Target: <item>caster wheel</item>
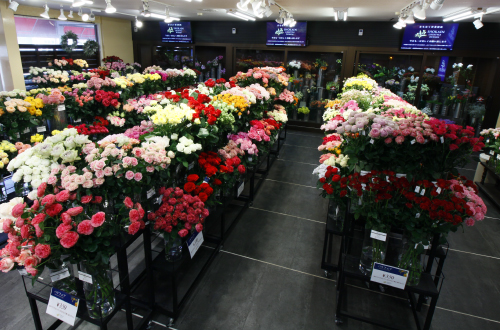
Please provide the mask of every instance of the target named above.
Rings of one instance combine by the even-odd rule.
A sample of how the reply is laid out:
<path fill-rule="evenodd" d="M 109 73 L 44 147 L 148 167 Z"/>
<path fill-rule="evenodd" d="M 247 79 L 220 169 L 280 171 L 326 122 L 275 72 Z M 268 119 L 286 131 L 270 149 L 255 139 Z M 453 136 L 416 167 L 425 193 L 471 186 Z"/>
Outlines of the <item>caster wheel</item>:
<path fill-rule="evenodd" d="M 150 320 L 147 325 L 145 329 L 147 330 L 151 330 L 153 326 L 153 322 Z"/>
<path fill-rule="evenodd" d="M 324 273 L 325 277 L 327 278 L 331 278 L 332 276 L 331 272 L 329 272 L 325 270 Z"/>
<path fill-rule="evenodd" d="M 171 318 L 170 317 L 169 322 L 167 325 L 168 327 L 172 327 L 174 324 L 174 320 L 175 319 Z"/>
<path fill-rule="evenodd" d="M 340 325 L 344 323 L 343 322 L 340 318 L 336 317 L 335 322 L 336 325 Z"/>

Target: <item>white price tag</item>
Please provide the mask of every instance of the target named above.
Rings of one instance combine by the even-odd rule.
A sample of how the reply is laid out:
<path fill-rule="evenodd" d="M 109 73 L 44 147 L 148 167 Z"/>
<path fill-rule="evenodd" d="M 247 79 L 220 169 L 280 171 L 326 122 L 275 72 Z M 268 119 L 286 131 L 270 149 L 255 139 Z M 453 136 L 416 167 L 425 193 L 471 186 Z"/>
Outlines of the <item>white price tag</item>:
<path fill-rule="evenodd" d="M 490 150 L 490 155 L 494 155 L 494 151 L 492 150 Z"/>
<path fill-rule="evenodd" d="M 238 198 L 243 191 L 244 189 L 244 183 L 243 181 L 239 187 L 238 186 L 237 196 Z"/>
<path fill-rule="evenodd" d="M 417 188 L 416 186 L 414 192 L 417 193 L 419 193 L 421 188 L 419 187 L 421 186 L 417 186 Z"/>
<path fill-rule="evenodd" d="M 145 224 L 145 226 L 148 226 L 150 223 L 150 221 L 147 221 Z"/>
<path fill-rule="evenodd" d="M 370 238 L 371 238 L 382 241 L 386 241 L 386 238 L 387 234 L 385 233 L 373 230 L 371 230 Z"/>
<path fill-rule="evenodd" d="M 490 140 L 488 139 L 487 138 L 486 143 L 489 143 Z"/>
<path fill-rule="evenodd" d="M 370 141 L 370 144 L 374 144 L 374 140 L 372 138 Z"/>
<path fill-rule="evenodd" d="M 78 271 L 79 279 L 82 281 L 86 282 L 90 284 L 93 284 L 92 275 L 85 273 L 81 271 Z"/>
<path fill-rule="evenodd" d="M 188 128 L 192 126 L 192 123 L 190 123 L 185 126 L 188 127 Z"/>
<path fill-rule="evenodd" d="M 252 157 L 248 157 L 248 161 L 251 162 L 252 162 L 253 157 L 252 159 Z"/>
<path fill-rule="evenodd" d="M 57 109 L 59 110 L 57 111 L 65 111 L 66 109 L 64 104 L 60 104 L 62 105 L 58 105 Z"/>
<path fill-rule="evenodd" d="M 50 277 L 52 282 L 55 282 L 62 279 L 66 278 L 70 276 L 69 270 L 66 268 L 60 270 L 59 271 L 53 272 L 50 273 Z"/>
<path fill-rule="evenodd" d="M 156 202 L 157 204 L 161 204 L 162 202 L 162 200 L 163 196 L 159 196 Z"/>
<path fill-rule="evenodd" d="M 119 91 L 118 94 L 121 95 L 122 93 L 122 91 Z"/>
<path fill-rule="evenodd" d="M 436 190 L 437 194 L 441 194 L 440 193 L 442 190 L 439 186 Z"/>
<path fill-rule="evenodd" d="M 415 246 L 415 250 L 417 248 L 419 244 L 422 244 L 424 249 L 425 250 L 429 249 L 429 245 L 424 245 L 420 242 L 421 243 L 416 243 Z"/>
<path fill-rule="evenodd" d="M 338 215 L 339 211 L 339 206 L 337 206 L 336 209 L 336 215 Z"/>
<path fill-rule="evenodd" d="M 41 127 L 37 127 L 37 132 L 39 133 L 44 132 L 46 131 L 46 127 L 44 126 L 39 126 Z"/>
<path fill-rule="evenodd" d="M 249 125 L 248 121 L 246 124 L 247 128 Z"/>
<path fill-rule="evenodd" d="M 362 129 L 361 135 L 365 136 L 366 134 L 367 133 L 363 130 Z"/>
<path fill-rule="evenodd" d="M 28 275 L 28 274 L 25 268 L 23 266 L 22 268 L 18 268 L 18 271 L 21 276 L 25 276 Z"/>
<path fill-rule="evenodd" d="M 30 133 L 30 130 L 31 129 L 27 128 L 23 131 L 24 134 L 29 133 Z"/>
<path fill-rule="evenodd" d="M 20 134 L 18 133 L 16 133 L 16 137 L 19 138 L 20 138 Z"/>
<path fill-rule="evenodd" d="M 170 91 L 171 89 L 171 87 L 167 87 L 167 90 Z"/>
<path fill-rule="evenodd" d="M 155 195 L 155 190 L 156 189 L 152 188 L 151 189 L 147 191 L 147 199 L 149 199 L 153 196 Z"/>
<path fill-rule="evenodd" d="M 82 121 L 80 117 L 79 119 L 74 120 L 74 123 L 78 123 Z"/>
<path fill-rule="evenodd" d="M 404 289 L 408 278 L 408 272 L 410 271 L 378 263 L 375 262 L 373 268 L 371 277 L 371 281 L 390 286 L 400 289 Z"/>
<path fill-rule="evenodd" d="M 187 243 L 191 258 L 193 258 L 195 254 L 204 241 L 203 234 L 202 232 L 197 232 L 195 231 L 188 240 Z"/>
<path fill-rule="evenodd" d="M 497 154 L 496 158 L 499 159 L 500 159 L 500 154 Z"/>
<path fill-rule="evenodd" d="M 76 317 L 79 303 L 79 299 L 63 291 L 53 288 L 52 287 L 50 296 L 47 307 L 46 313 L 72 326 L 75 324 Z"/>
<path fill-rule="evenodd" d="M 191 162 L 188 167 L 188 170 L 190 170 L 194 168 L 194 164 L 196 163 L 192 162 Z"/>
<path fill-rule="evenodd" d="M 419 218 L 420 217 L 420 213 L 417 213 L 415 216 L 415 218 Z"/>
<path fill-rule="evenodd" d="M 412 145 L 416 143 L 416 141 L 414 138 L 411 142 Z"/>
<path fill-rule="evenodd" d="M 444 138 L 442 135 L 440 138 L 441 143 L 444 143 Z"/>
<path fill-rule="evenodd" d="M 420 193 L 421 196 L 422 194 L 422 197 L 425 193 L 425 189 L 422 189 Z"/>

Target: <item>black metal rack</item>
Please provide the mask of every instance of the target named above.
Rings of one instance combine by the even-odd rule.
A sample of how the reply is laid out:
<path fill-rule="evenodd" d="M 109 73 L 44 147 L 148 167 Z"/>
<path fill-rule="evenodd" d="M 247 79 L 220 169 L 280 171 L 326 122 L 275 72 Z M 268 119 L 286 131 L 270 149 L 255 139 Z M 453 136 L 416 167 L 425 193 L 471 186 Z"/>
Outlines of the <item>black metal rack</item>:
<path fill-rule="evenodd" d="M 365 283 L 369 290 L 374 292 L 381 291 L 386 295 L 398 298 L 408 299 L 411 310 L 418 330 L 429 330 L 444 278 L 442 271 L 448 248 L 440 244 L 440 236 L 436 235 L 433 239 L 431 244 L 431 248 L 427 250 L 424 256 L 427 260 L 425 264 L 425 269 L 421 276 L 418 285 L 412 286 L 406 285 L 404 289 L 398 289 L 381 285 L 370 281 L 370 276 L 362 273 L 359 266 L 360 262 L 362 235 L 363 231 L 357 230 L 360 228 L 353 226 L 354 230 L 346 235 L 342 238 L 341 257 L 341 261 L 342 265 L 339 269 L 339 275 L 337 285 L 337 295 L 336 322 L 338 325 L 342 324 L 345 318 L 349 318 L 390 329 L 407 329 L 407 327 L 398 327 L 391 323 L 371 317 L 347 311 L 347 286 L 354 286 L 347 282 L 347 278 L 352 279 Z M 428 297 L 430 302 L 422 325 L 420 312 Z"/>
<path fill-rule="evenodd" d="M 499 187 L 500 181 L 500 177 L 495 171 L 488 163 L 481 160 L 480 162 L 484 169 L 482 174 L 481 181 L 475 183 L 480 191 L 482 191 L 493 203 L 497 208 L 500 208 L 500 197 L 499 199 L 500 191 Z M 488 173 L 492 175 L 495 181 L 495 184 L 491 183 L 485 183 L 486 178 Z M 495 157 L 495 154 L 491 156 L 491 157 Z"/>
<path fill-rule="evenodd" d="M 114 285 L 114 290 L 116 297 L 116 304 L 112 312 L 104 318 L 94 319 L 90 317 L 85 306 L 85 296 L 83 292 L 83 282 L 77 278 L 74 279 L 76 283 L 77 293 L 76 298 L 80 298 L 80 303 L 78 307 L 77 317 L 80 319 L 96 325 L 102 330 L 107 330 L 108 324 L 118 311 L 124 309 L 126 317 L 127 327 L 128 330 L 135 330 L 142 329 L 146 326 L 153 314 L 152 301 L 138 301 L 134 302 L 130 299 L 131 292 L 130 277 L 128 269 L 127 250 L 139 237 L 148 235 L 149 229 L 145 229 L 132 236 L 123 234 L 115 243 L 117 250 L 116 256 L 117 262 L 117 266 L 111 269 L 113 274 L 113 278 L 117 278 L 118 284 Z M 24 286 L 29 302 L 36 330 L 43 330 L 40 314 L 37 305 L 37 301 L 48 304 L 49 299 L 52 287 L 51 283 L 40 278 L 34 281 L 32 286 L 32 277 L 28 276 L 22 276 Z M 138 306 L 145 310 L 143 317 L 135 327 L 132 317 L 132 310 L 133 306 Z M 51 330 L 56 329 L 63 322 L 57 319 L 46 329 Z M 154 291 L 150 281 L 149 293 Z M 151 271 L 146 271 L 147 275 L 151 276 Z M 153 299 L 152 294 L 146 298 Z"/>

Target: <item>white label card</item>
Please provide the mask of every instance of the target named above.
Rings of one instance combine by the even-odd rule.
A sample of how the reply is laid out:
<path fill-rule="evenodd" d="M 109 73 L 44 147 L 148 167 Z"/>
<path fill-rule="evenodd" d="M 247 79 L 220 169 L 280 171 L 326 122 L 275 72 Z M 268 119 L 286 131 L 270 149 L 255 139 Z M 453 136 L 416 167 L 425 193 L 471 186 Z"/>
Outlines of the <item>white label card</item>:
<path fill-rule="evenodd" d="M 419 244 L 422 244 L 424 250 L 425 250 L 429 249 L 429 245 L 424 245 L 420 242 L 421 243 L 416 243 L 415 246 L 415 250 L 417 248 Z"/>
<path fill-rule="evenodd" d="M 47 131 L 45 130 L 47 130 L 45 126 L 39 126 L 41 127 L 37 127 L 37 131 L 38 133 L 45 132 Z"/>
<path fill-rule="evenodd" d="M 64 104 L 60 104 L 62 105 L 58 105 L 57 109 L 59 110 L 57 111 L 65 111 L 66 109 Z"/>
<path fill-rule="evenodd" d="M 90 284 L 93 284 L 92 275 L 85 273 L 81 271 L 78 271 L 79 279 L 82 281 L 86 282 Z"/>
<path fill-rule="evenodd" d="M 444 138 L 442 135 L 440 138 L 441 143 L 444 143 Z"/>
<path fill-rule="evenodd" d="M 371 232 L 370 237 L 374 239 L 382 241 L 386 241 L 386 239 L 387 233 L 379 232 L 380 231 L 371 230 Z"/>
<path fill-rule="evenodd" d="M 79 119 L 74 120 L 74 123 L 78 123 L 82 121 L 80 117 Z"/>
<path fill-rule="evenodd" d="M 55 282 L 62 279 L 66 278 L 70 276 L 69 270 L 66 268 L 65 268 L 58 271 L 51 273 L 50 276 L 52 282 Z"/>
<path fill-rule="evenodd" d="M 247 128 L 249 125 L 248 121 L 246 124 Z"/>
<path fill-rule="evenodd" d="M 416 188 L 415 186 L 415 193 L 419 193 L 421 188 L 419 187 L 421 186 L 417 186 Z"/>
<path fill-rule="evenodd" d="M 187 128 L 188 126 L 188 128 L 192 126 L 192 123 L 188 123 L 186 126 Z"/>
<path fill-rule="evenodd" d="M 170 89 L 171 91 L 171 87 L 167 87 L 168 92 Z"/>
<path fill-rule="evenodd" d="M 371 281 L 390 286 L 400 289 L 404 289 L 408 278 L 408 272 L 410 271 L 378 263 L 374 263 L 371 277 Z"/>
<path fill-rule="evenodd" d="M 248 161 L 251 162 L 252 162 L 253 157 L 252 159 L 252 157 L 248 157 Z"/>
<path fill-rule="evenodd" d="M 20 138 L 20 134 L 18 133 L 16 133 L 16 137 L 19 138 Z"/>
<path fill-rule="evenodd" d="M 494 151 L 492 150 L 490 150 L 490 155 L 494 155 Z"/>
<path fill-rule="evenodd" d="M 238 186 L 237 196 L 238 198 L 243 191 L 244 189 L 244 183 L 243 181 L 239 187 Z"/>
<path fill-rule="evenodd" d="M 442 190 L 439 186 L 436 190 L 437 194 L 441 194 L 440 193 Z"/>
<path fill-rule="evenodd" d="M 27 128 L 23 131 L 24 134 L 29 133 L 30 133 L 30 130 L 31 129 Z"/>
<path fill-rule="evenodd" d="M 72 326 L 74 326 L 78 309 L 79 299 L 63 291 L 53 288 L 52 287 L 50 296 L 47 307 L 46 313 Z"/>
<path fill-rule="evenodd" d="M 199 248 L 202 244 L 204 240 L 203 236 L 203 232 L 197 232 L 195 231 L 192 236 L 188 239 L 187 243 L 191 258 L 193 258 L 195 254 Z"/>
<path fill-rule="evenodd" d="M 18 271 L 21 276 L 28 275 L 28 274 L 25 268 L 23 267 L 21 268 L 19 268 Z"/>
<path fill-rule="evenodd" d="M 425 194 L 425 189 L 422 189 L 420 193 L 422 196 Z"/>
<path fill-rule="evenodd" d="M 419 218 L 420 217 L 420 213 L 417 213 L 415 216 L 415 218 Z"/>
<path fill-rule="evenodd" d="M 163 196 L 159 196 L 156 202 L 157 204 L 161 204 L 162 202 L 162 200 Z"/>
<path fill-rule="evenodd" d="M 190 170 L 194 168 L 194 162 L 191 162 L 188 167 L 188 170 Z"/>
<path fill-rule="evenodd" d="M 155 190 L 156 189 L 152 188 L 151 189 L 147 191 L 147 199 L 149 199 L 153 196 L 155 195 Z"/>
<path fill-rule="evenodd" d="M 375 141 L 372 139 L 370 140 L 370 144 L 374 144 Z"/>
<path fill-rule="evenodd" d="M 415 139 L 411 141 L 411 143 L 412 145 L 416 143 L 416 140 Z"/>

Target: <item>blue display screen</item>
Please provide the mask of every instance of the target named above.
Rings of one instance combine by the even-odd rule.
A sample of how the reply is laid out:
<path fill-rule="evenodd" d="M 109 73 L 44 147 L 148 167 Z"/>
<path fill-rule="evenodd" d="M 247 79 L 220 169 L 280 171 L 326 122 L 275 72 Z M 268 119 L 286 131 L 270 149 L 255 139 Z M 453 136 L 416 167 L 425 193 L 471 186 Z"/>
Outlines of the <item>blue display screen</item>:
<path fill-rule="evenodd" d="M 162 42 L 167 42 L 188 43 L 192 43 L 192 38 L 191 27 L 190 22 L 174 22 L 170 23 L 160 22 L 160 27 L 162 38 Z"/>
<path fill-rule="evenodd" d="M 401 49 L 410 50 L 452 50 L 458 29 L 458 23 L 417 23 L 413 24 L 408 24 L 405 29 L 403 39 L 401 46 Z"/>
<path fill-rule="evenodd" d="M 306 46 L 307 22 L 296 22 L 296 25 L 293 27 L 288 27 L 278 23 L 274 22 L 267 22 L 267 34 L 266 45 L 273 46 Z"/>

